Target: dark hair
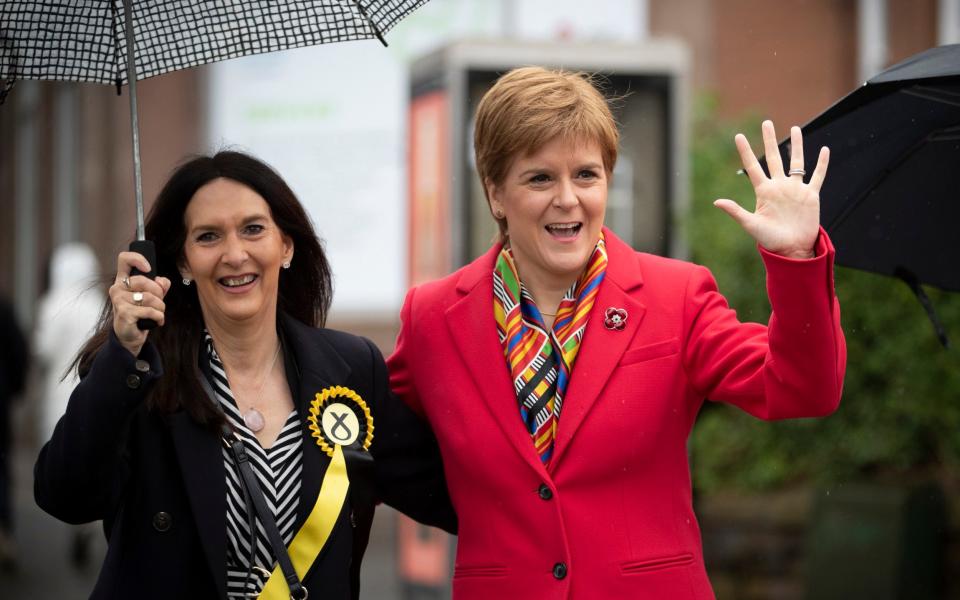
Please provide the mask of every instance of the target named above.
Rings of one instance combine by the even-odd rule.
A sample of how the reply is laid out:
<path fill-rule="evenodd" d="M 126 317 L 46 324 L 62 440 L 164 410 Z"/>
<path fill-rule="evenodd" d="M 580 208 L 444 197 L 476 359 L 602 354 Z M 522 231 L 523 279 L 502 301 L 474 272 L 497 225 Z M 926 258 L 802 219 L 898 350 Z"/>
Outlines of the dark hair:
<path fill-rule="evenodd" d="M 278 291 L 278 309 L 310 326 L 323 326 L 332 297 L 332 284 L 329 264 L 308 216 L 293 192 L 276 171 L 256 158 L 237 151 L 222 151 L 212 156 L 201 156 L 190 159 L 175 170 L 159 194 L 145 223 L 145 235 L 156 244 L 157 259 L 154 268 L 158 275 L 168 278 L 174 283 L 165 298 L 165 325 L 152 331 L 149 338 L 160 354 L 164 373 L 148 396 L 148 408 L 167 413 L 184 408 L 197 423 L 217 427 L 224 418 L 201 388 L 196 376 L 203 329 L 203 322 L 196 286 L 182 286 L 178 269 L 186 238 L 185 212 L 197 189 L 218 178 L 226 178 L 248 186 L 259 194 L 268 204 L 273 219 L 284 234 L 293 240 L 296 256 L 289 269 L 281 270 Z M 83 347 L 77 359 L 78 373 L 82 376 L 88 372 L 96 353 L 106 342 L 113 326 L 112 304 L 107 300 L 97 331 Z"/>

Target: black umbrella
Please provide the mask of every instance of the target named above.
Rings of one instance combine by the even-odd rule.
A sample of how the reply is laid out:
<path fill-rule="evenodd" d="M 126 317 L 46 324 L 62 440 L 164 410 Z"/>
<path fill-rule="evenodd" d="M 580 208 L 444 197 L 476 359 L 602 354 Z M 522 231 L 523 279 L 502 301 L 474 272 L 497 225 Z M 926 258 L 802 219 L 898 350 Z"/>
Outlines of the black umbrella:
<path fill-rule="evenodd" d="M 427 0 L 9 0 L 0 0 L 0 104 L 18 79 L 90 82 L 117 85 L 118 94 L 123 84 L 129 84 L 137 223 L 137 236 L 130 249 L 144 253 L 153 265 L 152 245 L 144 242 L 136 81 L 180 69 L 248 55 L 340 41 L 376 38 L 386 45 L 383 34 Z"/>
<path fill-rule="evenodd" d="M 926 309 L 944 346 L 948 339 L 920 285 L 929 285 L 948 291 L 960 291 L 960 235 L 956 232 L 960 217 L 960 44 L 929 49 L 883 71 L 803 127 L 805 164 L 814 165 L 821 145 L 832 148 L 829 172 L 821 191 L 821 222 L 836 246 L 838 264 L 900 278 L 912 288 Z M 789 138 L 780 144 L 781 155 L 789 157 Z"/>

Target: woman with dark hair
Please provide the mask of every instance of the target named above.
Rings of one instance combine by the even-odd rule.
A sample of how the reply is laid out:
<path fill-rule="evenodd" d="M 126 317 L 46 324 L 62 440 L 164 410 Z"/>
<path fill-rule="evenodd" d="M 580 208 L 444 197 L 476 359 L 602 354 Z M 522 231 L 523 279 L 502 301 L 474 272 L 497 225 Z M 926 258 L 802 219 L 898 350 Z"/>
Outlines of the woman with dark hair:
<path fill-rule="evenodd" d="M 268 165 L 239 152 L 221 152 L 211 157 L 194 158 L 176 170 L 159 195 L 146 224 L 146 235 L 157 244 L 156 280 L 135 273 L 151 270 L 143 255 L 122 251 L 101 324 L 80 353 L 77 365 L 81 380 L 36 465 L 35 496 L 42 509 L 71 524 L 103 519 L 109 547 L 93 598 L 288 597 L 358 598 L 359 566 L 367 541 L 375 502 L 384 501 L 422 521 L 453 531 L 457 523 L 449 502 L 435 440 L 419 419 L 390 396 L 383 359 L 375 345 L 362 338 L 322 328 L 332 295 L 330 269 L 308 217 L 287 184 Z M 144 319 L 157 322 L 156 330 L 139 329 Z"/>

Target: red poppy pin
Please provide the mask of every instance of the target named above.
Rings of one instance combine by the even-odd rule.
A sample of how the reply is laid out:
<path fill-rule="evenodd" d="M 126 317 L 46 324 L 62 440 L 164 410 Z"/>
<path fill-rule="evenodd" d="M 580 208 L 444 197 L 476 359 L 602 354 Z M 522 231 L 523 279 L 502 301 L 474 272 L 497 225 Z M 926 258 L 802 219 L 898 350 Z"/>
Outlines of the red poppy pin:
<path fill-rule="evenodd" d="M 627 311 L 624 309 L 611 307 L 606 309 L 604 324 L 607 329 L 616 331 L 620 331 L 625 328 L 628 315 Z"/>

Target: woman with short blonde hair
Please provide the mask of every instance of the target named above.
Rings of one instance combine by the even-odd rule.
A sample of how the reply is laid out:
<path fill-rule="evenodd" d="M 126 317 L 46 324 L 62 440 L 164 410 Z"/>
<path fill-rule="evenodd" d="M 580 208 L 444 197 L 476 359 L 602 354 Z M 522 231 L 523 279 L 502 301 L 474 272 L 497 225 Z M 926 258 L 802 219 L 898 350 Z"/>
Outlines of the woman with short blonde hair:
<path fill-rule="evenodd" d="M 392 389 L 430 422 L 438 438 L 459 528 L 453 591 L 454 600 L 567 598 L 708 599 L 714 596 L 704 568 L 699 529 L 693 510 L 686 442 L 704 399 L 731 403 L 764 420 L 826 415 L 838 407 L 845 366 L 845 347 L 832 280 L 833 247 L 819 224 L 819 190 L 828 167 L 826 148 L 807 180 L 799 128 L 791 129 L 792 155 L 787 173 L 782 166 L 772 122 L 761 126 L 770 175 L 765 175 L 744 136 L 734 139 L 757 196 L 754 213 L 729 200 L 716 200 L 755 240 L 767 270 L 767 288 L 773 312 L 768 325 L 739 322 L 704 267 L 634 251 L 603 226 L 609 184 L 616 158 L 617 127 L 601 95 L 583 74 L 528 67 L 506 73 L 479 103 L 476 122 L 476 161 L 489 205 L 503 235 L 487 253 L 448 277 L 412 288 L 404 301 L 396 350 L 388 361 Z"/>

